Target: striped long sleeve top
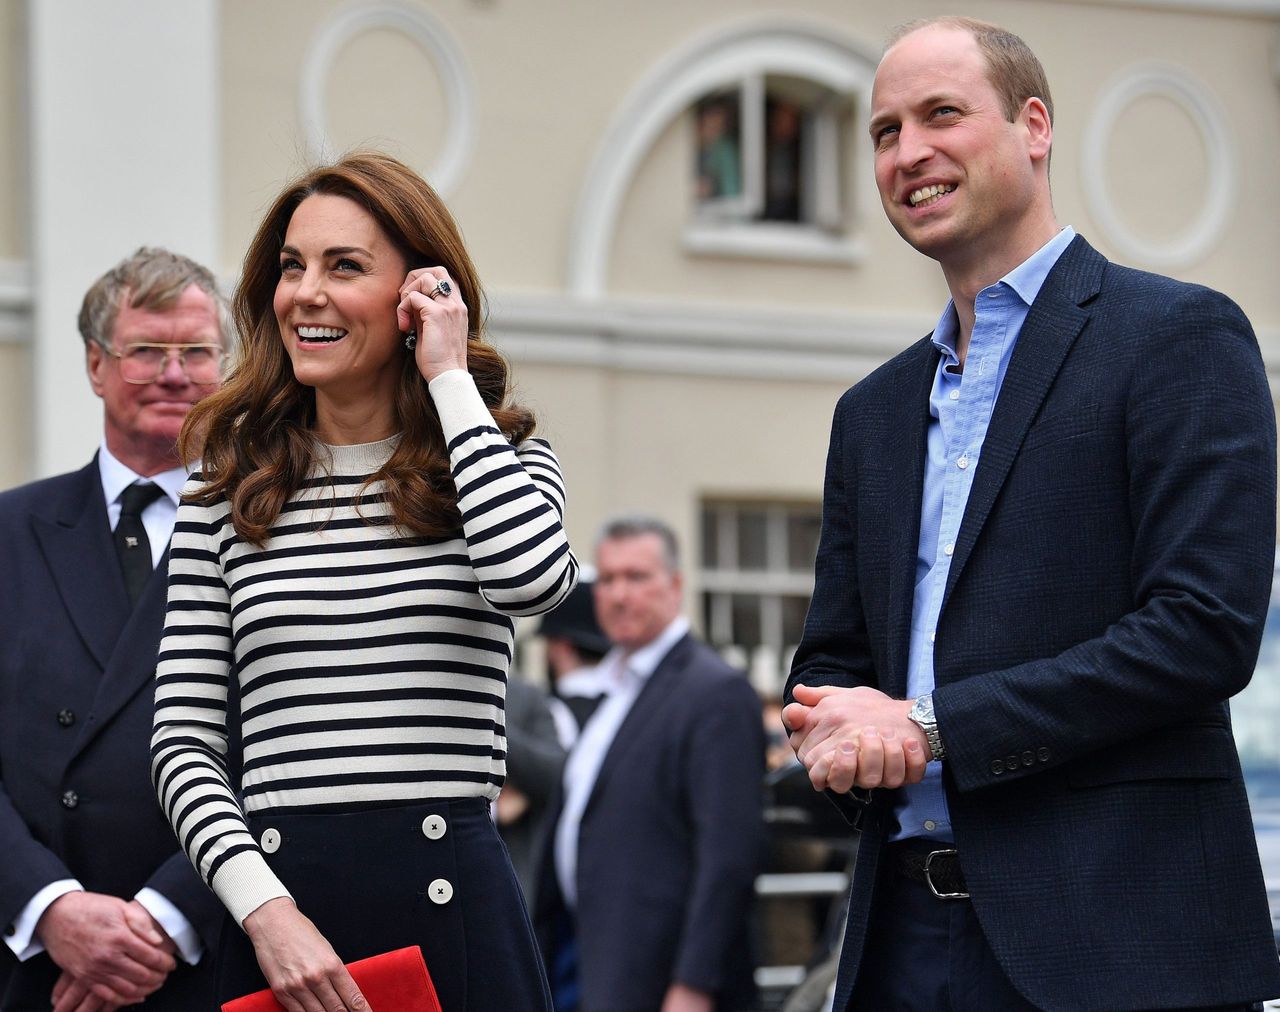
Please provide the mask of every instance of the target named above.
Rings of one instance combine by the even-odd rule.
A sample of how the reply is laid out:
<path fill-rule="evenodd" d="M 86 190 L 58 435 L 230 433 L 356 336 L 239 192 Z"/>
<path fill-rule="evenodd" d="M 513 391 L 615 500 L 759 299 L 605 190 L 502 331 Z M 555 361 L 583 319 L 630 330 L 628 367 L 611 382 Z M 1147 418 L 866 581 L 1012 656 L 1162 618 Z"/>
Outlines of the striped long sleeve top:
<path fill-rule="evenodd" d="M 268 899 L 290 895 L 268 867 L 243 815 L 281 810 L 348 811 L 442 797 L 496 797 L 504 779 L 506 746 L 503 709 L 516 615 L 542 613 L 560 602 L 576 581 L 577 567 L 563 528 L 563 488 L 556 458 L 545 443 L 533 438 L 513 448 L 496 427 L 468 372 L 451 370 L 429 384 L 448 443 L 463 525 L 459 535 L 434 539 L 409 536 L 390 522 L 377 482 L 360 489 L 389 457 L 398 437 L 367 445 L 322 447 L 312 475 L 285 505 L 262 549 L 246 543 L 233 531 L 227 503 L 181 505 L 171 545 L 166 625 L 158 661 L 152 767 L 158 796 L 189 858 L 239 922 Z M 241 773 L 238 791 L 228 776 L 228 694 L 234 678 L 240 702 Z"/>

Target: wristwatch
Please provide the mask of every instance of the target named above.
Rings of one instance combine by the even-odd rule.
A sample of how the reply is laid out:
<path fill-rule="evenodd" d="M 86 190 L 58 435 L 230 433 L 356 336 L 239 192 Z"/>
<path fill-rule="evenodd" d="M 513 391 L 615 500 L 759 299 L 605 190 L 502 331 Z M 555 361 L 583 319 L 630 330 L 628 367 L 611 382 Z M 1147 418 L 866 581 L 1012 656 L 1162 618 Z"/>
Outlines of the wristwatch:
<path fill-rule="evenodd" d="M 942 760 L 945 756 L 945 752 L 934 711 L 932 693 L 926 693 L 916 698 L 908 714 L 909 719 L 918 725 L 925 733 L 934 760 Z"/>

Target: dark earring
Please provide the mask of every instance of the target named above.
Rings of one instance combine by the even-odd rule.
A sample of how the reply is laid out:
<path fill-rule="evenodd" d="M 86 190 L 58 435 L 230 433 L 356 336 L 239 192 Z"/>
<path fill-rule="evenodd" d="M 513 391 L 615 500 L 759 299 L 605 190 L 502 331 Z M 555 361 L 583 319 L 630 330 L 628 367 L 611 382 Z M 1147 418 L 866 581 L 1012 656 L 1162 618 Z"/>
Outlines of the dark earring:
<path fill-rule="evenodd" d="M 406 348 L 411 351 L 415 349 L 417 338 L 416 331 L 410 330 L 404 335 L 404 344 Z"/>

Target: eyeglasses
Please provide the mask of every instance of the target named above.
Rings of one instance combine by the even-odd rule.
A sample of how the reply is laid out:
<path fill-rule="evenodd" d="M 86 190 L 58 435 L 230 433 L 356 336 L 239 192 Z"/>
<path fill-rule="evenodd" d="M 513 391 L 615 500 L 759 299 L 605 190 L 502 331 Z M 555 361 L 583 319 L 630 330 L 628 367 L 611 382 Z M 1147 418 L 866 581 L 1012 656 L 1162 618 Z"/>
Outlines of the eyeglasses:
<path fill-rule="evenodd" d="M 128 383 L 143 385 L 152 383 L 160 379 L 167 367 L 171 355 L 176 356 L 180 367 L 190 382 L 199 385 L 218 383 L 227 355 L 219 344 L 160 344 L 137 343 L 128 345 L 122 352 L 102 345 L 104 352 L 120 360 L 121 377 Z"/>

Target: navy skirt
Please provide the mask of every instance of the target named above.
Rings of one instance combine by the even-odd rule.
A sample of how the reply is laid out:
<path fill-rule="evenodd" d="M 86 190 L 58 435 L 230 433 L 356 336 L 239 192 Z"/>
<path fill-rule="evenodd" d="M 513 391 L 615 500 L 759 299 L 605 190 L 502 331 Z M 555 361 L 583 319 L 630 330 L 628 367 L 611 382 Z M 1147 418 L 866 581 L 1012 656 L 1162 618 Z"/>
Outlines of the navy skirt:
<path fill-rule="evenodd" d="M 314 922 L 345 963 L 409 945 L 420 945 L 444 1012 L 551 1012 L 552 1005 L 541 960 L 510 860 L 490 817 L 488 803 L 480 798 L 441 800 L 341 814 L 296 814 L 249 816 L 249 829 L 264 847 L 268 864 L 292 894 L 300 911 Z M 219 947 L 216 969 L 220 1002 L 267 987 L 247 935 L 229 919 Z"/>

